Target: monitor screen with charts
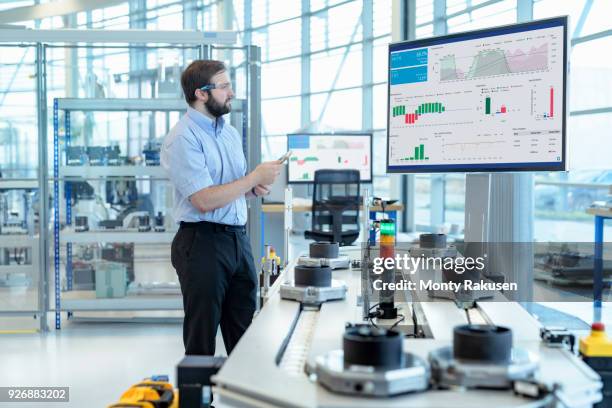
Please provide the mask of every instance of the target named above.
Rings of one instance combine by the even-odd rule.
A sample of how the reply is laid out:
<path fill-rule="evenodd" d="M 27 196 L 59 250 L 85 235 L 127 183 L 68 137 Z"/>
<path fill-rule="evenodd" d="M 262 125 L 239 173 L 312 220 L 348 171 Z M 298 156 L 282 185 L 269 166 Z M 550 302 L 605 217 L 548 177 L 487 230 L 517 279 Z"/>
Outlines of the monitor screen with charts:
<path fill-rule="evenodd" d="M 355 169 L 360 171 L 361 182 L 372 182 L 372 134 L 364 134 L 335 133 L 323 134 L 315 134 L 302 133 L 298 134 L 288 134 L 287 139 L 287 146 L 293 153 L 289 160 L 288 167 L 288 183 L 314 183 L 314 172 L 319 169 Z"/>
<path fill-rule="evenodd" d="M 447 172 L 538 171 L 560 171 L 566 169 L 566 130 L 567 16 L 551 19 L 414 41 L 390 44 L 389 51 L 387 173 Z"/>

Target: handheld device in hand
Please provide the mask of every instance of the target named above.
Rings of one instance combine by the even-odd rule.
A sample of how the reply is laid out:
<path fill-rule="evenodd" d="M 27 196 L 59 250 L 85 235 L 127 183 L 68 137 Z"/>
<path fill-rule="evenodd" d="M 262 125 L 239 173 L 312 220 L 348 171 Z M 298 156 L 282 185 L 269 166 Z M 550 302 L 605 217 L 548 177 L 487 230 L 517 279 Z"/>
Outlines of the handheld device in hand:
<path fill-rule="evenodd" d="M 282 163 L 286 162 L 292 154 L 292 150 L 288 150 L 283 156 L 278 159 L 279 162 Z"/>

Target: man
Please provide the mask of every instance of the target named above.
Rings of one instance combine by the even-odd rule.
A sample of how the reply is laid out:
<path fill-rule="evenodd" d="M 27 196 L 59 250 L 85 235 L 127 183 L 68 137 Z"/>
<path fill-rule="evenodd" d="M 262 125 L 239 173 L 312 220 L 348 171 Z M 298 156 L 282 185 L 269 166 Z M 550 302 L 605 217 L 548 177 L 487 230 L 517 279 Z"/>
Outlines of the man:
<path fill-rule="evenodd" d="M 184 313 L 183 337 L 186 355 L 214 355 L 217 329 L 220 325 L 226 351 L 230 353 L 251 322 L 256 305 L 257 274 L 245 226 L 247 219 L 246 199 L 270 193 L 267 187 L 273 183 L 282 168 L 279 162 L 261 163 L 252 173 L 246 174 L 246 162 L 243 152 L 241 137 L 235 129 L 224 120 L 223 115 L 229 113 L 234 95 L 225 66 L 221 61 L 199 60 L 190 64 L 182 74 L 181 83 L 186 100 L 189 105 L 187 112 L 165 137 L 161 153 L 161 164 L 166 170 L 173 185 L 175 197 L 174 216 L 180 227 L 172 243 L 171 261 L 177 272 L 183 297 Z"/>

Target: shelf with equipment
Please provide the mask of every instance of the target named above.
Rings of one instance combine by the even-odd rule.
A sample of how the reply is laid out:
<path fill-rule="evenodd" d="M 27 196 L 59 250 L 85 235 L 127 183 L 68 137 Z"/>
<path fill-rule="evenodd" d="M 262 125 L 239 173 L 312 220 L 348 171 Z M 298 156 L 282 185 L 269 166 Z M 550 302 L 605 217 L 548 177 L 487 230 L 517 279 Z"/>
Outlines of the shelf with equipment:
<path fill-rule="evenodd" d="M 108 188 L 109 183 L 133 186 L 136 191 L 136 183 L 147 182 L 150 194 L 154 189 L 153 183 L 168 183 L 168 178 L 158 161 L 152 164 L 143 162 L 131 164 L 110 147 L 77 147 L 70 157 L 67 152 L 71 145 L 71 112 L 162 112 L 185 111 L 187 106 L 184 100 L 174 99 L 148 99 L 118 98 L 100 99 L 56 98 L 53 105 L 53 167 L 52 184 L 54 217 L 53 221 L 56 329 L 61 327 L 61 311 L 68 311 L 70 316 L 75 311 L 140 310 L 179 310 L 183 307 L 178 296 L 163 295 L 137 296 L 123 294 L 119 297 L 97 297 L 95 290 L 76 290 L 76 286 L 83 286 L 74 280 L 76 271 L 94 286 L 96 270 L 79 270 L 74 261 L 74 245 L 105 245 L 134 253 L 134 245 L 170 244 L 176 231 L 162 221 L 161 230 L 156 232 L 155 212 L 139 211 L 126 204 L 125 213 L 137 214 L 144 213 L 147 229 L 139 232 L 141 215 L 133 217 L 138 225 L 134 229 L 117 221 L 108 229 L 94 227 L 90 229 L 88 217 L 79 217 L 76 213 L 76 201 L 77 187 L 95 190 L 92 184 Z M 63 291 L 61 281 L 61 247 L 65 243 L 65 282 Z M 133 258 L 124 271 L 111 273 L 134 275 Z M 65 221 L 63 226 L 60 217 L 61 201 L 65 199 Z M 60 112 L 63 112 L 64 139 L 60 141 Z M 86 218 L 86 227 L 78 224 L 78 218 Z M 103 204 L 114 208 L 111 203 Z"/>
<path fill-rule="evenodd" d="M 183 310 L 182 297 L 179 295 L 153 295 L 149 296 L 143 295 L 130 295 L 120 298 L 95 298 L 95 291 L 73 291 L 64 297 L 63 301 L 65 310 L 78 311 L 112 311 L 149 310 L 153 311 L 170 310 Z"/>
<path fill-rule="evenodd" d="M 153 179 L 158 179 L 163 180 L 167 179 L 164 169 L 160 166 L 144 166 L 130 165 L 108 166 L 65 166 L 60 166 L 58 175 L 60 179 L 71 178 L 79 178 L 90 179 L 112 177 L 149 177 Z"/>
<path fill-rule="evenodd" d="M 33 316 L 36 320 L 42 316 L 40 295 L 41 291 L 40 271 L 42 267 L 40 260 L 41 237 L 38 231 L 40 223 L 36 214 L 37 202 L 35 198 L 38 192 L 39 180 L 23 178 L 0 178 L 0 316 Z M 44 328 L 41 322 L 40 329 Z"/>
<path fill-rule="evenodd" d="M 72 229 L 67 229 L 62 232 L 63 239 L 67 242 L 74 244 L 107 242 L 118 243 L 127 243 L 148 244 L 159 243 L 170 244 L 174 237 L 176 231 L 156 232 L 149 232 L 127 231 L 123 230 L 117 231 L 109 230 L 107 231 L 101 230 L 82 232 L 77 232 Z"/>
<path fill-rule="evenodd" d="M 38 179 L 6 179 L 0 178 L 0 191 L 10 189 L 18 189 L 29 190 L 38 189 Z"/>
<path fill-rule="evenodd" d="M 40 316 L 40 331 L 48 331 L 46 313 L 55 310 L 55 326 L 58 330 L 61 324 L 60 279 L 60 203 L 65 198 L 58 193 L 65 183 L 92 180 L 100 184 L 110 177 L 122 181 L 131 178 L 141 185 L 165 182 L 160 169 L 151 169 L 143 165 L 130 168 L 115 167 L 109 172 L 92 167 L 77 174 L 59 156 L 59 113 L 68 112 L 61 121 L 70 124 L 70 112 L 85 112 L 83 135 L 92 135 L 95 126 L 96 137 L 90 139 L 106 146 L 108 140 L 117 139 L 117 128 L 107 128 L 106 137 L 97 137 L 104 132 L 92 119 L 95 111 L 117 112 L 108 114 L 109 118 L 127 111 L 128 121 L 146 119 L 145 111 L 167 113 L 151 115 L 149 134 L 158 137 L 167 132 L 171 113 L 187 109 L 180 92 L 180 71 L 189 61 L 197 59 L 217 59 L 234 61 L 234 50 L 242 54 L 235 67 L 246 72 L 245 77 L 233 83 L 247 84 L 248 111 L 236 121 L 242 124 L 245 139 L 260 145 L 260 92 L 252 92 L 259 89 L 260 51 L 256 46 L 236 46 L 237 34 L 231 31 L 167 30 L 162 31 L 133 29 L 119 30 L 87 29 L 6 29 L 0 41 L 2 46 L 31 50 L 24 63 L 34 69 L 18 72 L 32 80 L 37 102 L 31 105 L 35 111 L 37 135 L 36 144 L 30 141 L 16 150 L 20 155 L 25 149 L 27 158 L 34 157 L 29 150 L 37 150 L 37 167 L 6 154 L 13 162 L 1 164 L 0 189 L 39 189 L 34 193 L 41 197 L 36 205 L 37 225 L 42 226 L 24 237 L 13 222 L 0 235 L 0 250 L 5 242 L 13 252 L 15 245 L 34 244 L 32 265 L 37 265 L 33 281 L 38 281 L 38 291 L 30 296 L 38 300 L 31 305 L 5 311 L 3 304 L 15 304 L 14 299 L 24 297 L 11 287 L 0 287 L 0 314 Z M 66 50 L 66 81 L 52 80 L 57 70 L 51 64 L 61 49 Z M 119 138 L 122 144 L 127 140 L 138 148 L 147 129 L 134 122 L 135 127 L 126 131 L 126 139 Z M 11 149 L 24 142 L 25 138 L 15 138 L 16 144 L 4 143 L 2 148 Z M 71 255 L 72 246 L 62 242 L 62 250 Z M 47 123 L 53 113 L 53 137 Z M 86 95 L 87 98 L 52 98 L 62 96 Z M 160 232 L 159 239 L 167 249 L 167 239 Z M 36 181 L 19 179 L 35 173 Z M 16 165 L 25 165 L 32 172 L 22 172 Z M 51 205 L 39 205 L 48 197 L 52 199 Z M 72 221 L 69 202 L 65 209 Z M 9 170 L 14 179 L 8 179 L 5 170 Z M 116 94 L 129 98 L 114 98 Z M 248 163 L 253 168 L 258 161 Z M 5 114 L 2 119 L 13 120 Z M 68 142 L 71 129 L 68 125 Z M 149 258 L 160 258 L 155 254 Z"/>
<path fill-rule="evenodd" d="M 160 137 L 168 132 L 174 119 L 174 112 L 185 112 L 187 103 L 168 89 L 168 81 L 146 82 L 158 74 L 160 67 L 152 70 L 144 60 L 143 67 L 130 67 L 131 71 L 114 75 L 114 80 L 129 83 L 126 94 L 144 98 L 57 98 L 53 100 L 53 138 L 49 137 L 48 147 L 52 149 L 53 167 L 48 176 L 50 192 L 53 199 L 52 217 L 53 255 L 48 258 L 53 259 L 55 312 L 55 328 L 61 328 L 61 312 L 90 311 L 120 310 L 125 311 L 160 310 L 181 310 L 180 289 L 173 287 L 167 290 L 173 295 L 162 295 L 154 283 L 175 284 L 176 275 L 170 265 L 169 249 L 176 229 L 169 212 L 164 215 L 164 228 L 156 229 L 160 208 L 163 212 L 172 206 L 171 187 L 167 175 L 159 164 Z M 248 170 L 254 169 L 261 160 L 260 68 L 261 52 L 257 46 L 235 46 L 209 44 L 203 40 L 205 44 L 193 53 L 204 59 L 214 59 L 215 52 L 232 61 L 234 52 L 240 63 L 228 66 L 231 82 L 245 87 L 236 92 L 229 121 L 242 135 Z M 83 276 L 92 277 L 91 262 L 110 259 L 99 254 L 113 251 L 122 252 L 116 259 L 129 266 L 127 283 L 140 285 L 137 297 L 129 290 L 117 296 L 102 296 L 94 290 L 91 282 L 84 284 Z M 109 199 L 109 183 L 115 193 L 127 184 L 136 185 L 139 202 L 133 209 L 128 207 L 133 201 Z M 258 237 L 260 200 L 252 200 L 248 205 L 250 238 Z M 94 120 L 94 112 L 103 112 L 110 119 L 127 116 L 127 126 L 116 127 Z M 148 210 L 151 223 L 141 230 L 143 212 Z M 166 76 L 179 70 L 178 62 L 175 68 L 166 67 Z M 82 127 L 70 123 L 81 119 L 84 115 Z M 155 151 L 156 156 L 147 156 L 144 150 Z M 157 143 L 154 150 L 144 146 L 153 142 Z M 147 196 L 149 202 L 142 205 L 141 196 Z M 83 255 L 88 251 L 94 254 L 89 259 Z M 119 145 L 124 153 L 127 157 L 121 157 Z M 131 87 L 140 80 L 140 87 Z M 75 292 L 87 292 L 75 297 Z M 149 273 L 149 266 L 156 271 Z M 75 272 L 81 277 L 75 280 Z M 85 92 L 96 93 L 96 89 Z M 64 133 L 60 135 L 60 124 Z"/>

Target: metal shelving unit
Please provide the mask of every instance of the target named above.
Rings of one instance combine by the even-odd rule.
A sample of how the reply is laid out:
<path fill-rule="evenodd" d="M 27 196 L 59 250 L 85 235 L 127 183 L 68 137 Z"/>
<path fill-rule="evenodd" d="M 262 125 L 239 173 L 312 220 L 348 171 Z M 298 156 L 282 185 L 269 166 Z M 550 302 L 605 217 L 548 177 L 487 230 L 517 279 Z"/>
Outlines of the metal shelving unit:
<path fill-rule="evenodd" d="M 180 310 L 182 305 L 180 296 L 128 296 L 124 298 L 97 299 L 92 292 L 76 293 L 66 296 L 63 300 L 60 284 L 60 239 L 66 243 L 66 288 L 68 293 L 72 292 L 73 286 L 72 260 L 73 256 L 72 245 L 104 242 L 150 244 L 159 243 L 170 244 L 176 231 L 160 232 L 150 232 L 102 230 L 83 232 L 76 232 L 71 228 L 72 218 L 72 209 L 70 200 L 66 200 L 66 228 L 60 231 L 60 181 L 68 181 L 99 179 L 110 177 L 131 177 L 152 180 L 168 180 L 162 166 L 123 165 L 115 166 L 69 166 L 60 164 L 59 126 L 59 112 L 64 111 L 65 146 L 70 146 L 71 130 L 71 112 L 78 111 L 82 112 L 105 111 L 140 112 L 152 111 L 157 112 L 186 111 L 187 106 L 185 101 L 176 99 L 121 99 L 117 98 L 101 99 L 55 98 L 53 106 L 53 123 L 54 129 L 53 146 L 54 152 L 53 175 L 54 239 L 55 311 L 56 330 L 61 328 L 61 311 L 73 312 L 78 311 L 137 310 Z M 66 185 L 66 195 L 70 196 L 70 187 Z"/>
<path fill-rule="evenodd" d="M 54 196 L 53 204 L 55 219 L 51 220 L 51 211 L 47 205 L 41 205 L 39 209 L 40 234 L 33 236 L 0 236 L 0 245 L 7 241 L 10 245 L 36 245 L 38 273 L 38 305 L 32 310 L 0 311 L 0 314 L 41 316 L 40 331 L 48 330 L 46 319 L 47 312 L 52 309 L 49 295 L 54 292 L 55 326 L 58 330 L 61 326 L 60 311 L 79 306 L 68 299 L 62 308 L 60 296 L 60 265 L 59 182 L 102 179 L 106 177 L 129 177 L 139 179 L 159 180 L 165 178 L 161 168 L 109 166 L 98 169 L 93 166 L 74 169 L 59 162 L 59 111 L 84 111 L 132 112 L 141 111 L 173 111 L 186 109 L 183 100 L 117 98 L 97 99 L 62 98 L 54 100 L 50 108 L 47 91 L 48 71 L 47 55 L 50 48 L 127 48 L 139 57 L 149 50 L 157 47 L 181 49 L 185 58 L 211 58 L 214 50 L 228 55 L 235 51 L 245 54 L 235 68 L 244 71 L 246 80 L 246 100 L 236 100 L 231 125 L 242 130 L 249 171 L 260 162 L 261 125 L 260 118 L 260 48 L 255 46 L 235 47 L 238 35 L 232 31 L 162 30 L 150 31 L 134 29 L 121 30 L 59 29 L 47 30 L 41 29 L 3 28 L 0 43 L 18 47 L 31 46 L 35 51 L 35 81 L 38 133 L 38 179 L 27 180 L 23 179 L 0 180 L 0 188 L 11 188 L 38 189 L 40 197 Z M 253 248 L 259 248 L 259 217 L 261 202 L 252 199 L 249 208 L 249 229 Z M 156 236 L 127 233 L 126 238 L 148 242 L 154 239 L 168 243 L 168 233 Z M 93 234 L 77 235 L 68 228 L 65 238 L 62 230 L 62 239 L 87 240 L 93 239 Z M 47 119 L 51 109 L 53 113 L 53 146 L 51 146 Z M 55 277 L 55 287 L 49 290 L 50 273 L 53 269 Z M 172 308 L 181 309 L 180 298 L 175 297 Z M 53 166 L 48 160 L 48 149 L 53 147 Z M 70 129 L 70 113 L 64 119 L 66 129 Z M 117 305 L 127 304 L 133 309 L 133 304 L 115 299 Z M 72 256 L 72 245 L 66 245 L 68 257 Z M 105 307 L 105 303 L 92 298 L 91 302 Z M 71 219 L 71 207 L 67 206 L 67 220 Z M 143 58 L 136 58 L 136 65 L 142 65 Z M 146 69 L 146 65 L 134 69 Z M 142 302 L 142 307 L 147 307 L 146 302 Z"/>
<path fill-rule="evenodd" d="M 62 230 L 62 236 L 65 242 L 77 244 L 106 242 L 121 243 L 136 243 L 140 244 L 147 243 L 159 243 L 170 244 L 174 237 L 176 231 L 158 232 L 153 232 L 123 231 L 102 230 L 83 232 L 76 232 L 71 229 Z"/>
<path fill-rule="evenodd" d="M 60 166 L 58 175 L 60 179 L 65 178 L 93 179 L 97 178 L 100 179 L 108 177 L 132 177 L 141 178 L 145 177 L 155 179 L 168 180 L 164 170 L 161 166 L 126 166 Z"/>
<path fill-rule="evenodd" d="M 0 179 L 0 189 L 38 189 L 38 179 Z"/>
<path fill-rule="evenodd" d="M 152 296 L 138 295 L 128 296 L 123 298 L 107 299 L 101 299 L 95 298 L 95 295 L 89 291 L 74 291 L 63 299 L 63 304 L 65 309 L 73 311 L 126 311 L 135 310 L 148 311 L 153 310 L 157 311 L 164 310 L 182 310 L 183 306 L 181 296 L 165 295 L 158 295 Z"/>
<path fill-rule="evenodd" d="M 21 247 L 19 246 L 25 247 L 30 246 L 37 243 L 39 239 L 38 235 L 31 236 L 24 234 L 8 234 L 6 235 L 0 235 L 0 247 L 8 247 L 6 246 L 15 247 Z"/>
<path fill-rule="evenodd" d="M 91 168 L 77 175 L 59 165 L 57 147 L 53 152 L 54 161 L 51 178 L 48 150 L 51 146 L 48 135 L 47 118 L 50 110 L 47 90 L 48 70 L 47 51 L 52 48 L 126 48 L 140 57 L 153 48 L 175 48 L 183 53 L 183 58 L 211 58 L 213 47 L 229 50 L 246 50 L 246 67 L 252 71 L 259 71 L 259 62 L 251 57 L 253 47 L 236 48 L 237 33 L 231 31 L 165 30 L 152 31 L 137 29 L 115 30 L 91 29 L 42 29 L 4 28 L 0 40 L 1 46 L 16 47 L 31 47 L 35 52 L 35 72 L 33 76 L 36 94 L 36 116 L 38 132 L 38 173 L 36 179 L 0 179 L 0 189 L 38 189 L 40 197 L 48 197 L 53 193 L 57 193 L 59 182 L 77 177 L 90 179 L 107 177 L 109 173 L 97 176 L 98 169 Z M 13 310 L 0 310 L 0 315 L 19 316 L 33 315 L 40 318 L 40 331 L 48 331 L 47 312 L 54 307 L 49 304 L 49 272 L 55 268 L 55 327 L 60 329 L 60 316 L 61 306 L 58 288 L 59 280 L 59 224 L 52 220 L 48 205 L 41 205 L 39 209 L 40 233 L 34 236 L 0 236 L 0 245 L 8 242 L 9 246 L 20 245 L 32 245 L 32 264 L 37 270 L 38 286 L 36 307 Z M 184 102 L 179 100 L 142 99 L 86 99 L 62 98 L 52 108 L 54 115 L 54 139 L 57 140 L 58 122 L 57 111 L 62 110 L 99 110 L 103 111 L 174 110 L 180 105 L 184 109 Z M 259 113 L 250 107 L 242 119 L 243 134 L 252 142 L 258 144 L 260 140 Z M 136 169 L 113 169 L 117 177 L 124 176 L 137 178 L 162 179 L 161 169 L 150 169 L 144 167 Z M 52 234 L 54 239 L 55 254 L 53 267 L 49 252 Z M 259 85 L 259 74 L 251 81 L 247 78 L 248 88 L 252 89 Z M 147 68 L 143 58 L 136 58 L 135 69 Z M 255 108 L 259 110 L 259 99 L 253 99 L 250 103 L 254 102 Z M 77 66 L 72 66 L 73 74 L 78 71 Z M 58 200 L 54 200 L 54 206 L 57 210 Z M 158 235 L 158 239 L 165 240 L 164 236 Z M 254 93 L 248 92 L 250 99 Z M 258 165 L 254 161 L 251 166 Z"/>

